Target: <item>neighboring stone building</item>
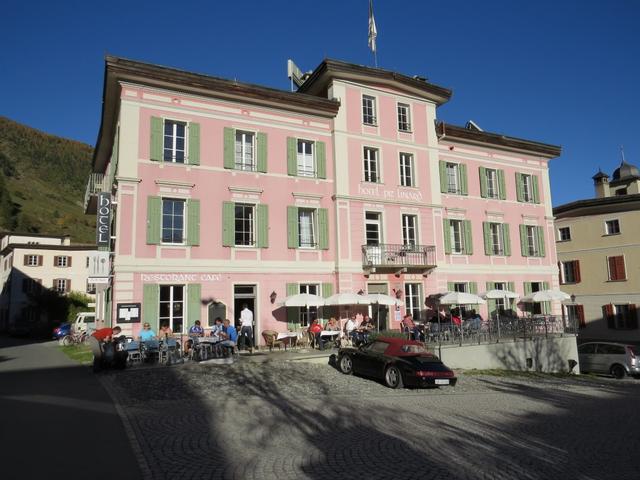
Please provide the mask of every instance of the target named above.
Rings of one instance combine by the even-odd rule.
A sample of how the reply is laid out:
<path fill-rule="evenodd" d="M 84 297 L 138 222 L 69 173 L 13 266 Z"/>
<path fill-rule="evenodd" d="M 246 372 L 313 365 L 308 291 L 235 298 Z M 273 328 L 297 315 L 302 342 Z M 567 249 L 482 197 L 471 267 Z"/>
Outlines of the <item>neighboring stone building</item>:
<path fill-rule="evenodd" d="M 29 294 L 35 294 L 45 287 L 63 294 L 67 294 L 72 291 L 78 291 L 94 297 L 95 286 L 89 283 L 89 268 L 91 255 L 96 253 L 96 245 L 72 245 L 69 236 L 55 236 L 32 234 L 6 233 L 0 237 L 0 283 L 2 287 L 0 297 L 0 331 L 23 331 L 32 330 L 39 323 L 47 320 L 46 313 L 34 306 Z M 47 319 L 52 321 L 65 319 Z"/>
<path fill-rule="evenodd" d="M 285 310 L 277 304 L 288 295 L 305 292 L 328 296 L 336 292 L 383 292 L 403 299 L 406 311 L 423 321 L 433 314 L 425 307 L 425 297 L 453 289 L 480 293 L 490 288 L 509 288 L 523 295 L 540 289 L 558 287 L 548 162 L 561 153 L 559 147 L 482 131 L 472 121 L 465 128 L 436 122 L 436 108 L 448 101 L 452 92 L 418 77 L 326 59 L 308 77 L 298 92 L 289 92 L 107 56 L 102 118 L 85 205 L 87 213 L 96 213 L 96 194 L 108 191 L 114 203 L 111 215 L 113 264 L 101 318 L 129 323 L 122 315 L 141 305 L 143 320 L 169 323 L 174 330 L 184 331 L 190 323 L 220 315 L 237 320 L 243 302 L 255 312 L 256 331 L 303 328 L 316 311 L 306 308 Z M 381 327 L 398 328 L 401 311 L 391 314 L 381 307 Z M 124 328 L 135 335 L 139 323 Z"/>
<path fill-rule="evenodd" d="M 566 307 L 569 316 L 578 319 L 581 325 L 580 337 L 586 339 L 613 339 L 639 341 L 640 337 L 637 306 L 640 302 L 640 173 L 637 167 L 623 161 L 610 178 L 600 170 L 593 178 L 597 198 L 577 201 L 556 207 L 553 211 L 556 218 L 557 247 L 562 289 L 574 297 L 574 302 Z"/>

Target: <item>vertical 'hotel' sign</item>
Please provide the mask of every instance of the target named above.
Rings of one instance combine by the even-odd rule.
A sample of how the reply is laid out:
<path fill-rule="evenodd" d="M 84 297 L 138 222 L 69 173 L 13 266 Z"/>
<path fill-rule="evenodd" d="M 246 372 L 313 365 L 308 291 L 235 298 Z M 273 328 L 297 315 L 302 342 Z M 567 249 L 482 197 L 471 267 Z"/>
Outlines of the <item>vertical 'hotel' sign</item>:
<path fill-rule="evenodd" d="M 98 195 L 97 218 L 96 231 L 96 242 L 98 247 L 110 245 L 110 231 L 111 197 L 111 192 L 100 192 Z"/>

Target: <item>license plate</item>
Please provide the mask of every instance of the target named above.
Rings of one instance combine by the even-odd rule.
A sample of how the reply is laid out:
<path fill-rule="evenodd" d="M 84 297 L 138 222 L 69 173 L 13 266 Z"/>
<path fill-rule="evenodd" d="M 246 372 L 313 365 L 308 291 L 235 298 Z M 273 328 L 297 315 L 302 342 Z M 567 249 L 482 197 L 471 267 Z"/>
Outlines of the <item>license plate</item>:
<path fill-rule="evenodd" d="M 436 379 L 435 382 L 436 385 L 448 385 L 450 383 L 448 379 Z"/>

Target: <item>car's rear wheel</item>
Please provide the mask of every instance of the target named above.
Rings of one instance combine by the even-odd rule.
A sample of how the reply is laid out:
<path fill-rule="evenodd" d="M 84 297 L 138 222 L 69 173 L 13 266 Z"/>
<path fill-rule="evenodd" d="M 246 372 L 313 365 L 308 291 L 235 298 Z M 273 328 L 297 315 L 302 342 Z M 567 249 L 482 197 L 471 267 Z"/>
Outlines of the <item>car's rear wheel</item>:
<path fill-rule="evenodd" d="M 353 373 L 353 362 L 351 356 L 347 354 L 340 356 L 338 363 L 339 370 L 344 374 L 345 374 L 349 375 Z"/>
<path fill-rule="evenodd" d="M 391 365 L 385 370 L 384 379 L 385 385 L 391 388 L 397 389 L 403 387 L 403 383 L 402 374 L 398 367 Z"/>
<path fill-rule="evenodd" d="M 624 368 L 622 365 L 616 364 L 611 367 L 610 371 L 611 375 L 617 379 L 623 379 L 626 373 Z"/>

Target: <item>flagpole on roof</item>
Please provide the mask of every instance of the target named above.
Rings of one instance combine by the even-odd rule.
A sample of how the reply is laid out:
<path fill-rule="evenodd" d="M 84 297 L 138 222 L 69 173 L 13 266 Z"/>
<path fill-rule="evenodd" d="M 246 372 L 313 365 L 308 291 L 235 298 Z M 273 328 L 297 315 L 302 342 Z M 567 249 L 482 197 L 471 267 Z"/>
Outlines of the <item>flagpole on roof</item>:
<path fill-rule="evenodd" d="M 369 0 L 369 11 L 368 34 L 368 45 L 371 50 L 373 54 L 374 60 L 374 64 L 376 68 L 378 67 L 377 58 L 376 40 L 377 34 L 377 30 L 373 10 L 373 0 Z"/>

